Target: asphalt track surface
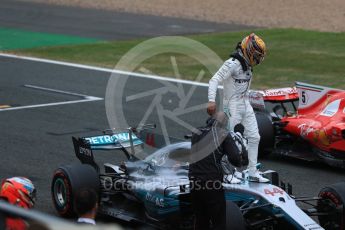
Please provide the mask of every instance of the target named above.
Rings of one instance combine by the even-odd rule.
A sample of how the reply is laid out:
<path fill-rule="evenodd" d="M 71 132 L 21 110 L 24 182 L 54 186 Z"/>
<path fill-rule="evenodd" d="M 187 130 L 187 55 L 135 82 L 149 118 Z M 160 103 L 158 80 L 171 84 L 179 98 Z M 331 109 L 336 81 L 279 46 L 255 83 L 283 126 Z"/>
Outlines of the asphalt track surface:
<path fill-rule="evenodd" d="M 5 111 L 0 111 L 0 128 L 1 132 L 0 147 L 1 164 L 0 169 L 1 178 L 17 175 L 27 176 L 32 179 L 38 190 L 37 210 L 55 214 L 50 197 L 50 184 L 53 171 L 60 165 L 78 162 L 74 155 L 71 136 L 84 136 L 94 134 L 98 134 L 100 130 L 108 128 L 109 126 L 106 116 L 104 100 L 88 102 Z M 0 104 L 6 104 L 15 107 L 37 104 L 45 104 L 55 102 L 72 101 L 78 99 L 78 96 L 24 87 L 27 84 L 102 98 L 106 97 L 105 92 L 110 73 L 65 66 L 4 57 L 0 57 L 1 76 L 0 81 Z M 281 179 L 292 184 L 295 195 L 302 195 L 311 196 L 316 195 L 320 188 L 326 185 L 345 180 L 345 174 L 343 170 L 335 169 L 321 164 L 281 158 L 276 156 L 261 160 L 265 169 L 273 169 L 280 173 Z M 124 97 L 137 94 L 160 86 L 162 82 L 148 78 L 141 78 L 130 76 L 123 88 Z M 153 98 L 148 97 L 136 102 L 128 103 L 123 99 L 114 103 L 125 103 L 126 106 L 124 112 L 129 125 L 133 125 L 142 119 L 143 114 L 147 109 Z M 111 152 L 98 152 L 95 157 L 100 161 L 117 163 L 125 159 L 122 154 Z M 198 86 L 190 101 L 190 105 L 206 103 L 207 87 Z M 182 117 L 184 121 L 196 126 L 202 125 L 206 117 L 205 113 L 199 111 Z M 186 131 L 171 121 L 165 121 L 172 136 L 182 138 Z M 177 96 L 170 93 L 160 103 L 166 110 L 174 110 L 174 104 L 170 101 L 179 100 Z M 157 122 L 157 114 L 152 113 L 147 122 Z M 191 85 L 183 85 L 185 92 L 190 89 Z M 161 126 L 158 121 L 158 130 Z"/>
<path fill-rule="evenodd" d="M 0 7 L 0 27 L 6 27 L 19 29 L 23 29 L 36 32 L 45 32 L 101 39 L 102 40 L 108 40 L 131 39 L 141 37 L 147 37 L 169 35 L 176 35 L 206 33 L 225 31 L 235 31 L 252 28 L 244 25 L 228 24 L 217 23 L 166 17 L 153 16 L 92 9 L 83 9 L 76 7 L 57 6 L 46 4 L 34 3 L 27 1 L 5 0 L 1 0 Z"/>
<path fill-rule="evenodd" d="M 13 107 L 39 105 L 45 105 L 51 103 L 57 103 L 61 105 L 17 109 L 19 110 L 0 111 L 0 158 L 0 179 L 18 175 L 26 176 L 32 179 L 38 190 L 37 209 L 48 213 L 55 214 L 50 195 L 50 184 L 53 171 L 60 165 L 78 162 L 74 155 L 71 136 L 84 136 L 98 133 L 109 126 L 106 116 L 105 100 L 96 100 L 85 102 L 66 104 L 66 102 L 85 99 L 80 94 L 101 98 L 105 98 L 105 92 L 110 73 L 73 67 L 4 57 L 0 57 L 0 105 L 9 105 Z M 125 39 L 137 37 L 149 37 L 157 35 L 195 33 L 237 30 L 246 27 L 193 21 L 187 20 L 101 11 L 75 8 L 57 7 L 42 4 L 20 3 L 16 1 L 2 0 L 0 6 L 0 26 L 20 28 L 35 31 L 67 34 L 104 39 Z M 280 173 L 281 179 L 292 184 L 295 195 L 311 196 L 316 195 L 321 187 L 334 183 L 345 180 L 344 170 L 334 169 L 319 163 L 312 163 L 290 159 L 283 159 L 277 156 L 271 156 L 261 160 L 265 169 L 273 169 Z M 121 88 L 124 96 L 122 100 L 115 99 L 114 103 L 123 103 L 125 115 L 129 125 L 134 125 L 140 121 L 152 100 L 153 96 L 130 102 L 125 101 L 126 96 L 133 95 L 159 87 L 164 83 L 147 78 L 139 78 L 131 76 Z M 205 111 L 197 111 L 183 116 L 183 120 L 194 126 L 202 126 L 206 117 Z M 207 102 L 207 87 L 198 86 L 195 91 L 188 106 L 198 105 Z M 108 162 L 117 163 L 125 159 L 122 154 L 111 152 L 98 152 L 95 158 L 101 162 Z M 180 99 L 171 92 L 163 95 L 160 103 L 163 109 L 173 111 Z M 172 136 L 181 138 L 187 132 L 167 118 L 166 124 Z M 147 121 L 155 123 L 159 120 L 154 112 Z M 36 89 L 23 86 L 30 85 L 47 88 L 47 89 Z M 191 85 L 182 85 L 186 92 L 190 89 Z M 65 92 L 54 92 L 48 89 L 60 90 Z M 157 131 L 162 127 L 159 123 Z"/>

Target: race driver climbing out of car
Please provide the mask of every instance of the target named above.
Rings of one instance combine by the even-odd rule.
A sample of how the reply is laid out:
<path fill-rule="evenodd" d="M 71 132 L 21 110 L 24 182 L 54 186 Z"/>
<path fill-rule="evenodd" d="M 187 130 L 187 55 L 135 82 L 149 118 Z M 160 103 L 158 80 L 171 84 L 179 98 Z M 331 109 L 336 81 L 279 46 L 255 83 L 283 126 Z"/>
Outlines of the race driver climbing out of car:
<path fill-rule="evenodd" d="M 237 46 L 235 51 L 216 73 L 209 82 L 208 95 L 208 101 L 207 112 L 211 115 L 216 112 L 216 101 L 215 103 L 217 89 L 219 84 L 222 83 L 224 88 L 223 105 L 224 112 L 226 113 L 229 118 L 229 123 L 228 125 L 229 131 L 233 131 L 236 124 L 241 123 L 245 128 L 244 136 L 248 139 L 248 154 L 249 162 L 248 166 L 249 172 L 249 180 L 257 182 L 268 182 L 269 180 L 263 177 L 257 169 L 256 167 L 258 154 L 258 149 L 260 138 L 256 118 L 252 107 L 250 104 L 248 97 L 248 90 L 249 90 L 252 78 L 252 70 L 254 66 L 260 64 L 263 60 L 266 54 L 266 47 L 264 41 L 258 36 L 252 33 L 250 35 L 245 37 Z"/>

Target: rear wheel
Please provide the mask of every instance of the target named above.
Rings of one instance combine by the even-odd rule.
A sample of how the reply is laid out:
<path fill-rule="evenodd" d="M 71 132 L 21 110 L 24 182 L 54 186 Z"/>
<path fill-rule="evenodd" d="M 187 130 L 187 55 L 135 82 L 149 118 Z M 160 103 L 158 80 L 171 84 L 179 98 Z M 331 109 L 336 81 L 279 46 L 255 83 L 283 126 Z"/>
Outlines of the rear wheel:
<path fill-rule="evenodd" d="M 84 164 L 74 164 L 72 165 L 63 166 L 55 170 L 51 186 L 51 191 L 53 203 L 56 209 L 60 216 L 67 217 L 72 217 L 76 216 L 74 209 L 74 198 L 75 194 L 79 189 L 84 188 L 90 188 L 94 189 L 99 194 L 99 188 L 100 184 L 99 180 L 99 176 L 95 169 L 92 166 Z"/>
<path fill-rule="evenodd" d="M 343 206 L 345 201 L 345 182 L 334 184 L 326 187 L 320 190 L 319 197 L 324 198 L 318 201 L 317 208 L 318 212 L 327 213 L 329 215 L 323 215 L 318 217 L 321 226 L 328 230 L 345 230 L 345 215 Z"/>
<path fill-rule="evenodd" d="M 256 112 L 255 114 L 258 126 L 260 136 L 259 151 L 259 157 L 263 157 L 268 155 L 271 153 L 274 146 L 274 128 L 272 124 L 272 120 L 269 114 L 261 112 Z"/>

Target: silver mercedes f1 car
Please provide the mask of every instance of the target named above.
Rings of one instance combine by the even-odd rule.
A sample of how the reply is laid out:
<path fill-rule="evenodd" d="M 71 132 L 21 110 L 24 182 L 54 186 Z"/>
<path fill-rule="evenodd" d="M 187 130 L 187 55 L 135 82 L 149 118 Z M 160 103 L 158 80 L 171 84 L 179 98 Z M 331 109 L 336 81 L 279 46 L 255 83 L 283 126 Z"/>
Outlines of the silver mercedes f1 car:
<path fill-rule="evenodd" d="M 73 138 L 75 153 L 81 163 L 62 166 L 55 170 L 52 180 L 51 189 L 52 199 L 57 212 L 64 217 L 75 216 L 73 200 L 76 191 L 83 187 L 89 187 L 95 189 L 99 195 L 99 213 L 117 220 L 152 226 L 159 229 L 192 229 L 194 219 L 190 199 L 190 185 L 188 177 L 188 168 L 189 164 L 185 157 L 190 154 L 191 142 L 187 141 L 182 141 L 171 144 L 158 149 L 143 159 L 138 157 L 145 149 L 143 140 L 147 139 L 145 135 L 153 135 L 147 132 L 145 133 L 138 129 L 129 128 L 125 130 L 108 130 L 97 136 Z M 249 182 L 245 170 L 242 174 L 242 182 L 238 184 L 224 183 L 226 206 L 227 229 L 303 229 L 307 230 L 318 229 L 344 229 L 345 219 L 344 220 L 345 183 L 334 184 L 321 189 L 316 197 L 296 197 L 292 195 L 292 186 L 281 183 L 277 172 L 271 171 L 265 171 L 266 175 L 271 178 L 271 183 L 261 183 Z M 127 156 L 127 160 L 119 164 L 105 163 L 101 169 L 95 160 L 96 151 L 122 152 Z M 318 216 L 317 220 L 312 216 Z"/>

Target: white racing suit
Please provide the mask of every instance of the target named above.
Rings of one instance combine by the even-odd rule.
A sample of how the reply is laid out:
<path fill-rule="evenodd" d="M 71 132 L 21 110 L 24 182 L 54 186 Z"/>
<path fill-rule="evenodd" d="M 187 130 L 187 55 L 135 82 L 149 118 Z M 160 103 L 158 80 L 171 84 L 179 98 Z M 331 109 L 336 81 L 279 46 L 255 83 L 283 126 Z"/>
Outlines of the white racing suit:
<path fill-rule="evenodd" d="M 223 106 L 224 112 L 229 116 L 229 130 L 234 132 L 234 126 L 240 122 L 245 128 L 244 135 L 248 140 L 248 154 L 249 162 L 248 167 L 250 171 L 254 172 L 256 168 L 258 153 L 258 147 L 260 139 L 257 122 L 252 106 L 250 104 L 248 96 L 248 90 L 250 86 L 252 75 L 251 67 L 247 65 L 247 70 L 243 72 L 243 68 L 239 60 L 231 57 L 231 58 L 227 60 L 209 82 L 208 97 L 209 101 L 215 102 L 217 89 L 219 84 L 222 83 L 224 88 L 223 93 Z"/>

